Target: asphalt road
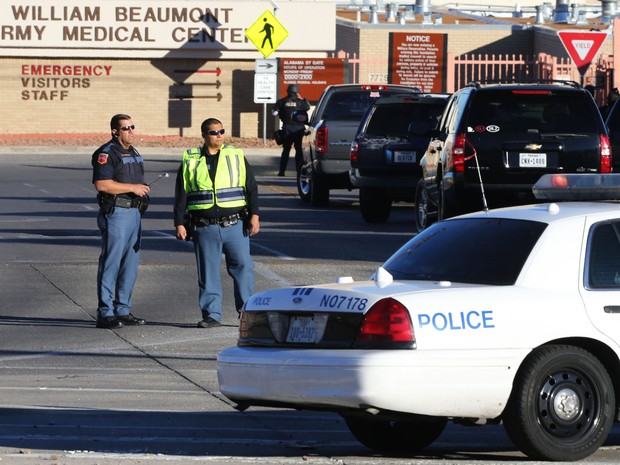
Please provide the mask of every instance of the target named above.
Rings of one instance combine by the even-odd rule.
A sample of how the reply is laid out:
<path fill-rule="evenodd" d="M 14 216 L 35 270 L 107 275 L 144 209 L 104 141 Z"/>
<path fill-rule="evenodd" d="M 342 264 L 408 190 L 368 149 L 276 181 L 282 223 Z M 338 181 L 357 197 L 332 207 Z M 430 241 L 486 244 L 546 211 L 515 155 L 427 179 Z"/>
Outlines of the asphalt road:
<path fill-rule="evenodd" d="M 264 464 L 347 464 L 508 463 L 526 459 L 511 444 L 500 426 L 466 427 L 451 424 L 437 442 L 417 457 L 380 457 L 359 444 L 336 414 L 255 408 L 240 413 L 218 390 L 215 359 L 220 349 L 236 344 L 237 318 L 232 303 L 232 282 L 224 275 L 224 327 L 204 330 L 194 327 L 200 316 L 192 246 L 173 237 L 172 219 L 173 188 L 180 152 L 144 150 L 149 180 L 167 171 L 170 175 L 153 185 L 151 206 L 145 217 L 141 268 L 134 294 L 134 314 L 147 319 L 148 325 L 111 331 L 95 328 L 96 308 L 95 284 L 99 243 L 96 221 L 95 191 L 91 183 L 90 148 L 44 150 L 1 148 L 0 153 L 0 445 L 0 463 L 26 465 L 43 464 L 92 465 L 153 463 Z M 277 158 L 273 151 L 250 150 L 247 154 L 256 171 L 260 187 L 262 230 L 252 241 L 257 291 L 282 286 L 331 282 L 344 275 L 363 280 L 412 235 L 412 207 L 397 207 L 386 225 L 366 225 L 357 211 L 356 192 L 336 191 L 328 208 L 313 209 L 297 199 L 294 177 L 276 177 Z M 586 461 L 593 463 L 617 463 L 620 431 L 615 428 L 606 447 Z"/>

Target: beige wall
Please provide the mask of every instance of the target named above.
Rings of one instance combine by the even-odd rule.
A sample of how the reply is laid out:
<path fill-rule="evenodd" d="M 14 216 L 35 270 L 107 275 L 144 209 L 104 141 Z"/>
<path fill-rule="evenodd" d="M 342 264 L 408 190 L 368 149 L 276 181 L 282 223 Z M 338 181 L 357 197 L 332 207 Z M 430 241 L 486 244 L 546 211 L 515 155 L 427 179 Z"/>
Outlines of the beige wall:
<path fill-rule="evenodd" d="M 216 117 L 222 120 L 232 137 L 263 137 L 263 105 L 254 103 L 254 88 L 255 60 L 150 59 L 16 58 L 0 58 L 0 100 L 4 106 L 0 116 L 0 126 L 6 134 L 87 133 L 107 132 L 110 117 L 116 113 L 130 113 L 141 134 L 198 137 L 200 124 L 206 117 Z M 359 59 L 356 65 L 357 79 L 353 78 L 353 65 L 347 68 L 349 82 L 387 83 L 390 32 L 443 33 L 447 35 L 448 52 L 456 54 L 518 54 L 535 55 L 542 52 L 561 57 L 568 56 L 555 32 L 546 28 L 514 29 L 510 26 L 496 25 L 469 26 L 445 25 L 426 27 L 411 25 L 372 25 L 338 20 L 336 27 L 336 51 L 342 50 Z M 269 112 L 272 106 L 268 105 L 266 119 L 268 137 L 273 133 L 275 119 Z M 33 74 L 37 67 L 57 66 L 61 73 Z M 600 54 L 613 55 L 611 38 L 604 44 Z M 84 71 L 91 68 L 101 70 L 101 75 L 85 76 Z"/>
<path fill-rule="evenodd" d="M 255 60 L 239 61 L 209 61 L 185 59 L 119 60 L 2 58 L 0 69 L 0 96 L 5 109 L 0 114 L 0 125 L 7 134 L 34 133 L 94 133 L 107 132 L 110 118 L 114 113 L 129 113 L 142 134 L 198 136 L 200 124 L 206 117 L 218 117 L 234 136 L 255 137 L 262 133 L 263 106 L 253 102 Z M 90 69 L 100 75 L 85 75 Z M 273 125 L 273 119 L 269 117 L 268 124 Z"/>

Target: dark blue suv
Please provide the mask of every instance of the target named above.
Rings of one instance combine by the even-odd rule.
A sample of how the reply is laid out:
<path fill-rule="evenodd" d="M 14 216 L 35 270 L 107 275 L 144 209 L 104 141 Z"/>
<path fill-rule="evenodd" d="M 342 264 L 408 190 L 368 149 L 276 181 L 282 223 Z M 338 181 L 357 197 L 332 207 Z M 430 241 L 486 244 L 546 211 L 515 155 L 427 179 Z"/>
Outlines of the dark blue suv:
<path fill-rule="evenodd" d="M 368 110 L 361 123 L 351 146 L 349 175 L 352 186 L 359 189 L 360 210 L 364 221 L 371 223 L 379 223 L 387 221 L 391 211 L 392 203 L 398 201 L 414 202 L 415 187 L 420 177 L 419 162 L 430 140 L 431 130 L 436 128 L 440 117 L 448 100 L 449 94 L 407 94 L 378 99 Z"/>

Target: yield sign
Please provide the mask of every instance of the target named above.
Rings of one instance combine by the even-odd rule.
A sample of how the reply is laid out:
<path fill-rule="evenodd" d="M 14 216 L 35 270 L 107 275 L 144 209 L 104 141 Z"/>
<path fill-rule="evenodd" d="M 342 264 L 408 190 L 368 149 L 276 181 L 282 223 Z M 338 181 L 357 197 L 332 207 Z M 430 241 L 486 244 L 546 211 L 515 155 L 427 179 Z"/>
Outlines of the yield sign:
<path fill-rule="evenodd" d="M 594 58 L 600 49 L 607 37 L 607 33 L 594 31 L 558 31 L 558 34 L 567 52 L 581 75 L 584 76 Z"/>

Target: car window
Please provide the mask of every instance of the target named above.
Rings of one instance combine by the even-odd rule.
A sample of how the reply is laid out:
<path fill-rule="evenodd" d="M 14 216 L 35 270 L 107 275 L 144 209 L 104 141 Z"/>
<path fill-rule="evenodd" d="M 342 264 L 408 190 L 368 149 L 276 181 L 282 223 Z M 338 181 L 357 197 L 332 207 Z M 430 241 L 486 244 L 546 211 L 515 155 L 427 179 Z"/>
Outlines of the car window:
<path fill-rule="evenodd" d="M 438 117 L 443 109 L 443 104 L 406 104 L 404 105 L 379 105 L 373 113 L 366 129 L 366 135 L 371 137 L 376 136 L 390 136 L 407 137 L 409 126 L 413 121 L 427 122 L 431 128 L 436 126 Z"/>
<path fill-rule="evenodd" d="M 593 228 L 590 237 L 589 246 L 587 283 L 590 288 L 620 288 L 620 222 L 606 222 L 597 225 Z"/>
<path fill-rule="evenodd" d="M 456 133 L 458 129 L 457 127 L 462 115 L 467 98 L 468 94 L 459 93 L 455 95 L 449 113 L 446 115 L 445 120 L 441 125 L 445 125 L 447 134 L 451 134 Z"/>
<path fill-rule="evenodd" d="M 453 220 L 436 223 L 413 238 L 385 263 L 384 267 L 395 279 L 412 280 L 447 281 L 466 283 L 492 285 L 511 285 L 515 283 L 527 258 L 546 227 L 545 223 L 523 220 L 488 218 L 470 218 Z"/>
<path fill-rule="evenodd" d="M 474 95 L 468 117 L 468 127 L 474 129 L 478 127 L 493 125 L 497 126 L 499 132 L 527 132 L 533 130 L 540 132 L 565 133 L 598 133 L 600 123 L 596 107 L 585 93 L 569 92 L 533 92 L 514 93 L 510 90 L 478 92 Z"/>
<path fill-rule="evenodd" d="M 372 90 L 374 91 L 344 92 L 334 92 L 331 97 L 327 102 L 322 117 L 325 120 L 332 120 L 361 121 L 366 112 L 371 105 L 375 103 L 377 99 L 388 96 L 402 93 L 402 91 L 382 91 Z"/>

